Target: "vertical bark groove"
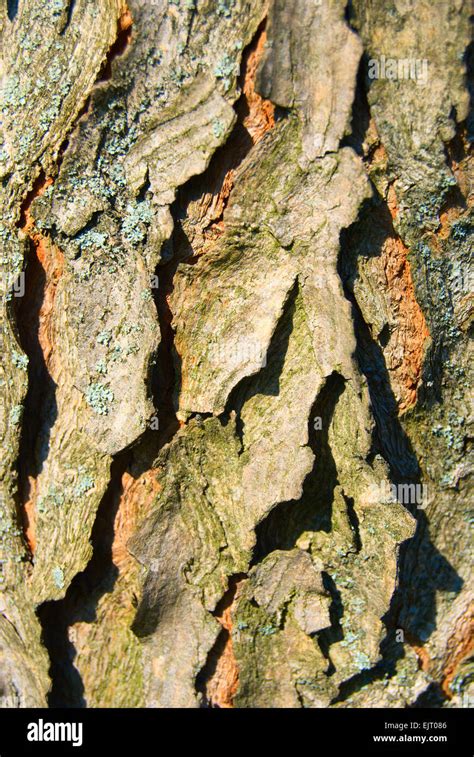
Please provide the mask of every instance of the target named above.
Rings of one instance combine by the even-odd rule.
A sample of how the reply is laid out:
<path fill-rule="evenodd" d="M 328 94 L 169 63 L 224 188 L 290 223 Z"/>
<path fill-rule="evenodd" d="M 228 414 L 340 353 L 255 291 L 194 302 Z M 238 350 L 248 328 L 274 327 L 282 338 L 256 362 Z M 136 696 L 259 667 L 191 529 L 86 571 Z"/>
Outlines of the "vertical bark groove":
<path fill-rule="evenodd" d="M 415 9 L 361 0 L 212 0 L 7 1 L 1 14 L 5 77 L 0 158 L 2 208 L 0 265 L 2 365 L 0 375 L 0 700 L 41 706 L 47 694 L 50 707 L 461 707 L 472 688 L 472 591 L 467 530 L 472 479 L 469 341 L 472 329 L 472 49 L 467 2 L 417 0 Z"/>

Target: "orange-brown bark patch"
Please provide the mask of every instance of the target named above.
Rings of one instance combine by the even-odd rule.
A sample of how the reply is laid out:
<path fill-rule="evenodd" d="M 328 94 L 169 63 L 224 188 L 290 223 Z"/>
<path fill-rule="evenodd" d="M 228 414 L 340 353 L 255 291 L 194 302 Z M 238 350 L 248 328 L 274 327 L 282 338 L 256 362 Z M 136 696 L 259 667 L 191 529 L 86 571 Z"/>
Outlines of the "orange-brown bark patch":
<path fill-rule="evenodd" d="M 383 245 L 381 255 L 391 306 L 392 313 L 397 324 L 397 328 L 387 349 L 387 361 L 389 370 L 395 373 L 399 390 L 399 410 L 401 414 L 415 404 L 422 371 L 425 343 L 429 336 L 429 332 L 424 315 L 416 299 L 410 265 L 408 259 L 408 251 L 399 236 L 389 236 Z"/>
<path fill-rule="evenodd" d="M 234 186 L 235 170 L 253 146 L 256 145 L 275 124 L 275 107 L 271 101 L 260 96 L 256 90 L 256 78 L 258 66 L 263 55 L 266 39 L 265 23 L 263 23 L 245 54 L 242 63 L 242 73 L 239 80 L 242 93 L 235 106 L 238 118 L 236 126 L 226 145 L 222 148 L 217 172 L 213 173 L 213 166 L 210 167 L 209 176 L 211 180 L 208 191 L 204 193 L 200 201 L 199 215 L 203 228 L 203 242 L 201 254 L 211 248 L 213 244 L 224 232 L 223 214 Z M 191 258 L 189 262 L 193 263 L 196 259 Z"/>
<path fill-rule="evenodd" d="M 132 558 L 127 548 L 127 543 L 135 531 L 138 525 L 149 509 L 154 498 L 161 488 L 156 478 L 157 471 L 151 468 L 136 479 L 126 471 L 122 477 L 122 491 L 114 522 L 114 537 L 112 545 L 112 560 L 120 571 L 124 571 Z"/>
<path fill-rule="evenodd" d="M 223 627 L 214 649 L 211 661 L 211 672 L 205 683 L 205 692 L 207 701 L 214 707 L 223 708 L 232 708 L 235 695 L 238 689 L 239 681 L 239 674 L 234 652 L 232 638 L 233 622 L 232 613 L 238 594 L 240 585 L 245 576 L 239 575 L 229 580 L 229 588 L 216 609 L 214 615 Z"/>
<path fill-rule="evenodd" d="M 220 655 L 217 661 L 215 672 L 207 685 L 207 693 L 209 701 L 216 707 L 223 708 L 232 708 L 234 697 L 237 691 L 239 678 L 238 671 L 233 649 L 231 632 L 232 628 L 232 621 L 230 608 L 227 608 L 219 618 L 222 626 L 227 631 Z"/>
<path fill-rule="evenodd" d="M 442 689 L 448 698 L 452 698 L 453 694 L 451 690 L 450 685 L 457 673 L 460 664 L 471 655 L 474 649 L 474 604 L 469 607 L 466 614 L 459 619 L 454 631 L 448 641 L 446 658 L 443 668 L 443 675 L 441 685 Z"/>
<path fill-rule="evenodd" d="M 408 258 L 408 250 L 392 225 L 399 212 L 399 206 L 394 182 L 390 182 L 386 190 L 386 203 L 390 216 L 381 216 L 379 221 L 387 227 L 387 235 L 381 250 L 381 260 L 385 276 L 390 310 L 394 325 L 389 343 L 384 351 L 388 369 L 394 382 L 400 415 L 416 404 L 418 388 L 421 380 L 426 341 L 429 337 L 429 330 L 422 310 L 416 298 L 411 268 Z M 370 140 L 374 146 L 368 158 L 369 170 L 385 169 L 388 163 L 388 157 L 384 146 L 380 141 L 375 123 L 372 118 L 369 126 Z"/>
<path fill-rule="evenodd" d="M 31 212 L 32 202 L 43 194 L 54 181 L 50 176 L 46 178 L 42 175 L 35 182 L 21 209 L 20 228 L 29 238 L 31 242 L 30 258 L 28 262 L 29 273 L 27 279 L 27 291 L 25 297 L 28 301 L 28 308 L 21 316 L 24 321 L 21 325 L 27 351 L 31 360 L 42 363 L 49 374 L 53 375 L 54 337 L 53 317 L 55 297 L 58 283 L 64 268 L 64 257 L 61 251 L 44 235 L 37 228 Z M 34 475 L 27 475 L 24 484 L 24 500 L 22 508 L 24 535 L 31 553 L 34 554 L 36 547 L 36 511 L 37 483 Z"/>
<path fill-rule="evenodd" d="M 393 184 L 390 184 L 387 191 L 387 203 L 392 219 L 396 218 L 398 214 L 398 203 L 396 193 Z"/>
<path fill-rule="evenodd" d="M 22 516 L 23 533 L 31 555 L 35 553 L 37 544 L 36 537 L 36 506 L 35 506 L 37 494 L 37 480 L 32 476 L 28 477 L 29 498 L 24 504 L 21 512 Z"/>
<path fill-rule="evenodd" d="M 413 648 L 418 658 L 419 666 L 422 671 L 427 672 L 430 668 L 431 664 L 431 660 L 429 655 L 425 648 L 422 646 L 413 645 Z"/>
<path fill-rule="evenodd" d="M 127 5 L 125 3 L 122 7 L 121 14 L 119 18 L 118 25 L 119 31 L 121 32 L 129 30 L 132 27 L 133 21 L 131 13 Z"/>
<path fill-rule="evenodd" d="M 275 125 L 275 107 L 271 101 L 263 98 L 256 91 L 255 85 L 258 67 L 263 55 L 267 37 L 264 27 L 250 49 L 248 55 L 245 65 L 244 73 L 243 92 L 248 110 L 248 114 L 244 118 L 243 123 L 250 135 L 255 145 L 264 135 L 269 130 Z"/>
<path fill-rule="evenodd" d="M 28 197 L 22 211 L 22 231 L 28 235 L 33 245 L 34 254 L 43 272 L 42 297 L 37 316 L 38 340 L 47 369 L 51 372 L 51 362 L 54 346 L 54 340 L 52 319 L 54 308 L 54 302 L 58 283 L 64 268 L 64 256 L 60 249 L 52 243 L 50 239 L 38 230 L 31 212 L 31 204 L 37 197 L 41 196 L 54 180 L 49 176 L 36 186 Z"/>

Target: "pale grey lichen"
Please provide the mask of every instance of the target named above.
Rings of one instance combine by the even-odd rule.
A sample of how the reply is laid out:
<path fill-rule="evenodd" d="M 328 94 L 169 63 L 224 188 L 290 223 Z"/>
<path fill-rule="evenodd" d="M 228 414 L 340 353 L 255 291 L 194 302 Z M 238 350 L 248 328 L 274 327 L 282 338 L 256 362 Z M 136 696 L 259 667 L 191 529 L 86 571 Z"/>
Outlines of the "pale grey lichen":
<path fill-rule="evenodd" d="M 212 129 L 213 129 L 213 133 L 216 138 L 219 138 L 224 134 L 225 128 L 221 121 L 217 119 L 214 119 Z"/>
<path fill-rule="evenodd" d="M 14 426 L 19 425 L 22 417 L 23 409 L 23 405 L 19 404 L 12 407 L 9 414 L 9 418 L 10 424 Z"/>
<path fill-rule="evenodd" d="M 108 330 L 104 330 L 97 335 L 96 339 L 97 343 L 107 346 L 108 346 L 110 342 L 112 337 L 112 333 Z"/>
<path fill-rule="evenodd" d="M 58 589 L 62 589 L 65 585 L 64 574 L 63 570 L 59 566 L 55 566 L 52 571 L 53 580 L 55 584 Z"/>
<path fill-rule="evenodd" d="M 73 491 L 73 497 L 79 497 L 86 493 L 95 487 L 95 482 L 93 476 L 89 474 L 84 473 L 79 479 Z"/>
<path fill-rule="evenodd" d="M 20 353 L 16 351 L 12 351 L 12 361 L 15 366 L 26 372 L 28 368 L 29 359 L 26 354 Z"/>
<path fill-rule="evenodd" d="M 95 371 L 100 374 L 102 375 L 106 375 L 107 371 L 107 364 L 105 360 L 101 359 L 96 363 L 95 367 Z"/>
<path fill-rule="evenodd" d="M 152 220 L 153 214 L 150 202 L 146 200 L 134 204 L 130 203 L 127 205 L 126 214 L 122 223 L 122 232 L 124 239 L 134 246 L 140 243 L 146 238 L 148 226 Z"/>
<path fill-rule="evenodd" d="M 98 382 L 93 382 L 88 388 L 86 392 L 86 401 L 95 413 L 99 415 L 107 415 L 109 411 L 109 407 L 114 399 L 114 394 L 108 387 Z"/>

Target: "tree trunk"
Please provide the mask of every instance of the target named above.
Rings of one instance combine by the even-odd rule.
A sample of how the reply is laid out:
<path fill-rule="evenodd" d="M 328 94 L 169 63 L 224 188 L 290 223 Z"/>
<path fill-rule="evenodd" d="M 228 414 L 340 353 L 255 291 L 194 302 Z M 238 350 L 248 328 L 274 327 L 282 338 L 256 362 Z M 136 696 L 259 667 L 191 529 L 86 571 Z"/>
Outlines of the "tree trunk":
<path fill-rule="evenodd" d="M 0 700 L 3 706 L 348 707 L 465 706 L 473 689 L 469 491 L 472 476 L 469 389 L 471 292 L 472 162 L 469 151 L 469 1 L 463 0 L 272 0 L 122 0 L 0 0 L 4 74 L 2 168 L 0 496 Z"/>

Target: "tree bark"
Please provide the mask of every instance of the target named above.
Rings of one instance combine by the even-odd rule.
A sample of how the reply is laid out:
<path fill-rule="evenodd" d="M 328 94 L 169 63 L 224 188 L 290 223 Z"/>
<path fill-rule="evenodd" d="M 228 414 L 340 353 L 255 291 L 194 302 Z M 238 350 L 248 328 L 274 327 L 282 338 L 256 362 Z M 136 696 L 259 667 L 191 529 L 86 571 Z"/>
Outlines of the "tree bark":
<path fill-rule="evenodd" d="M 472 68 L 468 0 L 244 0 L 0 0 L 3 72 L 1 313 L 0 508 L 0 701 L 2 706 L 145 707 L 466 707 L 473 695 L 472 636 L 472 568 L 469 514 L 472 473 L 470 381 L 472 302 L 472 114 L 469 109 L 469 72 Z"/>

